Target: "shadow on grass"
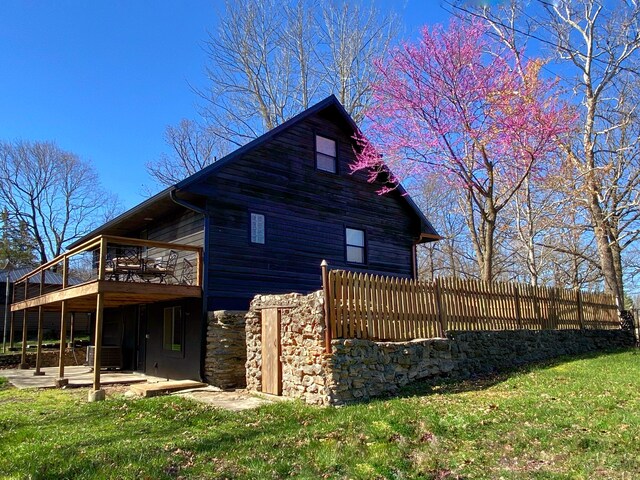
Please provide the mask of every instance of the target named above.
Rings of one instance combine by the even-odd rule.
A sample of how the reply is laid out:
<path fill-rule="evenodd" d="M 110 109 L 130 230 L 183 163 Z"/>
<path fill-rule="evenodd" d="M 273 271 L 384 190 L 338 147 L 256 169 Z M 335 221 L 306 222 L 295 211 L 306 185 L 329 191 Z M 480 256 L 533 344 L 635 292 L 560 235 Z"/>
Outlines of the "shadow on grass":
<path fill-rule="evenodd" d="M 356 403 L 368 403 L 372 401 L 383 401 L 392 398 L 408 398 L 435 394 L 444 395 L 485 390 L 506 381 L 515 376 L 555 367 L 559 365 L 587 359 L 593 359 L 619 353 L 631 352 L 635 355 L 640 355 L 640 350 L 633 348 L 621 348 L 571 355 L 565 355 L 555 358 L 513 367 L 483 374 L 477 374 L 467 378 L 459 377 L 438 377 L 416 381 L 402 388 L 396 392 Z"/>

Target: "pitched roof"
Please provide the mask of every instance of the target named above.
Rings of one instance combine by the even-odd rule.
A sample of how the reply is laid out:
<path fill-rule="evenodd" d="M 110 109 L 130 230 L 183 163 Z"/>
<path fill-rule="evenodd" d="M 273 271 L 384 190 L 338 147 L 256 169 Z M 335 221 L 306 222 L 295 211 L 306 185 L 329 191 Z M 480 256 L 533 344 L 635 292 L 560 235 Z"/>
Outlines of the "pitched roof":
<path fill-rule="evenodd" d="M 316 114 L 329 108 L 334 108 L 354 133 L 360 130 L 345 108 L 333 94 L 326 98 L 262 135 L 174 185 L 165 189 L 138 205 L 127 211 L 86 235 L 69 246 L 71 248 L 90 238 L 106 231 L 123 221 L 135 215 L 139 217 L 143 215 L 145 210 L 162 201 L 174 202 L 170 199 L 172 192 L 178 191 L 183 192 L 188 192 L 188 187 L 207 177 L 231 162 L 252 150 L 261 146 L 282 132 L 296 124 Z M 408 206 L 418 217 L 422 224 L 421 241 L 433 241 L 441 238 L 429 221 L 408 194 L 402 185 L 398 185 L 397 189 Z"/>

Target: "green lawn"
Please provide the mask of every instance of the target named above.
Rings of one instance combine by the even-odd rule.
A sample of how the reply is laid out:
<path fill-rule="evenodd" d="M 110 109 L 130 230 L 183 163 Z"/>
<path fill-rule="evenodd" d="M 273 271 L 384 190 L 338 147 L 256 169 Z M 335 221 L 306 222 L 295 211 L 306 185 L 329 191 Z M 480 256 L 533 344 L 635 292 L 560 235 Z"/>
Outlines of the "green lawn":
<path fill-rule="evenodd" d="M 640 478 L 640 356 L 635 350 L 568 360 L 497 378 L 432 387 L 423 384 L 404 390 L 399 398 L 378 400 L 342 408 L 314 408 L 298 402 L 284 402 L 241 413 L 226 412 L 173 397 L 134 400 L 112 397 L 102 403 L 87 404 L 87 390 L 63 391 L 16 391 L 0 381 L 0 474 L 12 478 L 310 478 L 431 478 L 435 479 L 560 478 Z"/>

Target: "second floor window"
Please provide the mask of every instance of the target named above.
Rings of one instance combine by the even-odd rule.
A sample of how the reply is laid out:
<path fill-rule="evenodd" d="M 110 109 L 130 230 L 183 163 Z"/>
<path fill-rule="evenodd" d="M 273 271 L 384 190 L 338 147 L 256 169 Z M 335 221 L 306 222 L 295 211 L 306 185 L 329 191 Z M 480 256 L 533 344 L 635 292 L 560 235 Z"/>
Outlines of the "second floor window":
<path fill-rule="evenodd" d="M 316 136 L 316 168 L 320 170 L 335 173 L 337 172 L 337 164 L 336 141 L 317 135 Z"/>
<path fill-rule="evenodd" d="M 265 244 L 265 216 L 261 214 L 251 213 L 250 224 L 250 237 L 251 243 L 261 244 Z"/>
<path fill-rule="evenodd" d="M 362 230 L 350 228 L 346 228 L 346 261 L 350 263 L 365 263 L 365 232 Z"/>

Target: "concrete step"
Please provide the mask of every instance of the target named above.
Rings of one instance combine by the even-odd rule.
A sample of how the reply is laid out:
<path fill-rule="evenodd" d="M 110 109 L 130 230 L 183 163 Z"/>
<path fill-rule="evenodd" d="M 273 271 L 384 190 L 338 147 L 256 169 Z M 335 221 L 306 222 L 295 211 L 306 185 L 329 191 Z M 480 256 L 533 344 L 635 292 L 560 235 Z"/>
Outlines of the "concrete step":
<path fill-rule="evenodd" d="M 148 383 L 131 386 L 130 391 L 142 397 L 150 397 L 164 395 L 182 390 L 206 387 L 207 384 L 200 382 L 189 380 L 176 380 L 172 381 L 169 381 L 153 383 Z"/>

